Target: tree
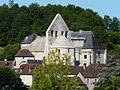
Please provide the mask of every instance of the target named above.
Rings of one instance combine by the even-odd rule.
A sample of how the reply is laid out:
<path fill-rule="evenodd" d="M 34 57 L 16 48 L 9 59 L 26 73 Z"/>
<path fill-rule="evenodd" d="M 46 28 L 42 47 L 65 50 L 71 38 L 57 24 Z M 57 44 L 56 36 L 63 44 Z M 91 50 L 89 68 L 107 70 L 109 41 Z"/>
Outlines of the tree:
<path fill-rule="evenodd" d="M 20 45 L 18 44 L 8 44 L 7 46 L 3 48 L 0 54 L 0 59 L 2 60 L 7 59 L 13 61 L 14 59 L 15 54 L 17 53 L 20 48 Z"/>
<path fill-rule="evenodd" d="M 43 65 L 39 65 L 34 71 L 33 78 L 34 76 L 32 88 L 34 90 L 76 90 L 77 86 L 78 88 L 77 78 L 75 77 L 68 77 L 68 73 L 70 73 L 70 67 L 69 69 L 70 61 L 69 63 L 70 57 L 66 55 L 62 55 L 65 57 L 61 58 L 60 55 L 60 53 L 57 49 L 55 52 L 53 51 L 50 52 L 48 56 L 48 58 L 44 58 L 43 61 Z M 63 63 L 66 62 L 66 66 L 63 66 Z"/>
<path fill-rule="evenodd" d="M 21 79 L 20 79 L 18 74 L 7 67 L 0 66 L 0 90 L 2 89 L 3 90 L 26 90 L 26 89 L 22 82 L 21 83 Z"/>
<path fill-rule="evenodd" d="M 115 83 L 116 81 L 117 80 L 118 80 L 117 84 L 119 84 L 120 84 L 119 81 L 120 83 L 120 64 L 116 64 L 114 61 L 115 57 L 111 56 L 110 56 L 107 61 L 107 66 L 103 68 L 101 74 L 100 73 L 100 78 L 97 84 L 98 86 L 102 86 L 106 85 L 107 87 L 108 83 L 110 86 L 111 80 L 111 79 L 115 80 Z M 108 89 L 108 90 L 112 90 L 111 89 Z M 116 84 L 116 82 L 115 84 L 114 82 L 115 86 Z M 112 89 L 113 90 L 114 90 L 116 89 Z M 119 86 L 120 88 L 120 85 Z"/>

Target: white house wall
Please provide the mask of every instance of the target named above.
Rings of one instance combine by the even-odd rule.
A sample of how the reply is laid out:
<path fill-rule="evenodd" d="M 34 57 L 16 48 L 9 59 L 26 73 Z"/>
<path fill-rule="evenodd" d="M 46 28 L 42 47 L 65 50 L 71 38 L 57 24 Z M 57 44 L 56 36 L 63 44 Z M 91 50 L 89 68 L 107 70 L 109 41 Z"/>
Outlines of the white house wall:
<path fill-rule="evenodd" d="M 32 85 L 32 80 L 33 76 L 31 75 L 20 75 L 20 77 L 23 83 L 26 85 L 31 87 Z"/>
<path fill-rule="evenodd" d="M 30 60 L 34 60 L 34 57 L 15 57 L 16 65 L 16 66 L 20 66 L 23 62 L 27 62 L 28 58 Z"/>
<path fill-rule="evenodd" d="M 44 55 L 45 56 L 44 52 L 33 52 L 31 53 L 35 56 L 35 60 L 43 60 Z"/>

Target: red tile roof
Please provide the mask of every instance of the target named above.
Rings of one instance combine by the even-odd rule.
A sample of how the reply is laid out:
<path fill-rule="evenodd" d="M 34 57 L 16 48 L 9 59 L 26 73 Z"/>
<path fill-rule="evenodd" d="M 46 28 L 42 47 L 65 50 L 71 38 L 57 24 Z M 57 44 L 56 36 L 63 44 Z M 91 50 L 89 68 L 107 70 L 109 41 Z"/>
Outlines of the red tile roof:
<path fill-rule="evenodd" d="M 16 55 L 14 56 L 17 57 L 34 57 L 34 55 L 27 49 L 20 49 Z"/>
<path fill-rule="evenodd" d="M 8 67 L 12 69 L 13 67 L 13 61 L 0 61 L 0 66 L 4 66 Z"/>
<path fill-rule="evenodd" d="M 34 70 L 36 66 L 39 66 L 36 64 L 25 64 L 21 65 L 18 71 L 19 74 L 24 75 L 32 75 L 33 74 L 33 70 Z"/>

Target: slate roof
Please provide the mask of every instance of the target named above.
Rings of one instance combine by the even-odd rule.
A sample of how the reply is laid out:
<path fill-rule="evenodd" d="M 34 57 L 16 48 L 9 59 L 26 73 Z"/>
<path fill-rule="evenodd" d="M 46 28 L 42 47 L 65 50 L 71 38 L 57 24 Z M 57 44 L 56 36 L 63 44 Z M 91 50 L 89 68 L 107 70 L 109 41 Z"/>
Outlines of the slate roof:
<path fill-rule="evenodd" d="M 20 43 L 23 44 L 29 44 L 33 42 L 37 37 L 37 35 L 35 34 L 31 34 L 33 35 L 26 36 L 22 42 Z"/>
<path fill-rule="evenodd" d="M 33 70 L 34 70 L 37 65 L 38 67 L 38 64 L 25 64 L 21 65 L 18 71 L 19 74 L 22 75 L 32 75 L 33 74 Z"/>
<path fill-rule="evenodd" d="M 27 49 L 20 49 L 16 55 L 14 56 L 17 57 L 34 57 L 34 55 Z"/>
<path fill-rule="evenodd" d="M 8 68 L 12 69 L 13 67 L 14 62 L 12 61 L 0 61 L 0 66 L 10 67 Z"/>
<path fill-rule="evenodd" d="M 41 37 L 39 35 L 30 45 L 28 48 L 30 51 L 38 51 L 36 52 L 40 51 L 44 51 L 45 47 L 45 37 Z"/>
<path fill-rule="evenodd" d="M 106 47 L 102 46 L 102 45 L 98 39 L 94 36 L 92 32 L 88 31 L 84 31 L 82 32 L 73 32 L 71 33 L 71 37 L 85 37 L 85 41 L 83 47 L 81 48 L 86 49 L 103 49 Z"/>
<path fill-rule="evenodd" d="M 53 48 L 73 48 L 73 47 L 72 43 L 68 41 L 68 39 L 64 36 L 58 36 L 56 40 L 53 42 L 52 47 Z"/>
<path fill-rule="evenodd" d="M 46 32 L 48 32 L 52 30 L 59 31 L 69 31 L 69 29 L 65 22 L 60 14 L 57 14 L 48 28 Z"/>

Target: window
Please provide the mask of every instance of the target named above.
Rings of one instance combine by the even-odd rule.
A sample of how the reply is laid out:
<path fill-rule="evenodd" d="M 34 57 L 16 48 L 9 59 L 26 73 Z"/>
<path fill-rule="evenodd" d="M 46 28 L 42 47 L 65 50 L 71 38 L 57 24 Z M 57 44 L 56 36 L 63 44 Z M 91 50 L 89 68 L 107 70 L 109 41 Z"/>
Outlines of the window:
<path fill-rule="evenodd" d="M 97 79 L 95 79 L 95 82 L 97 82 Z"/>
<path fill-rule="evenodd" d="M 87 59 L 87 55 L 84 55 L 84 59 Z"/>
<path fill-rule="evenodd" d="M 67 34 L 68 32 L 66 30 L 65 35 L 66 39 L 67 38 Z"/>
<path fill-rule="evenodd" d="M 61 31 L 61 35 L 63 35 L 64 31 Z"/>
<path fill-rule="evenodd" d="M 98 56 L 100 59 L 100 51 L 98 51 Z"/>
<path fill-rule="evenodd" d="M 87 79 L 87 84 L 89 84 L 89 79 Z"/>
<path fill-rule="evenodd" d="M 60 49 L 58 49 L 58 52 L 60 52 Z"/>
<path fill-rule="evenodd" d="M 69 54 L 69 50 L 68 48 L 68 52 Z"/>
<path fill-rule="evenodd" d="M 53 29 L 51 32 L 51 36 L 53 37 Z"/>
<path fill-rule="evenodd" d="M 57 31 L 55 31 L 55 37 L 57 37 Z"/>

